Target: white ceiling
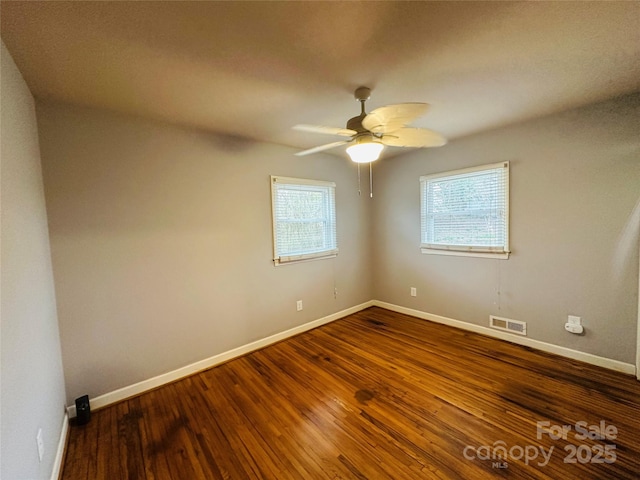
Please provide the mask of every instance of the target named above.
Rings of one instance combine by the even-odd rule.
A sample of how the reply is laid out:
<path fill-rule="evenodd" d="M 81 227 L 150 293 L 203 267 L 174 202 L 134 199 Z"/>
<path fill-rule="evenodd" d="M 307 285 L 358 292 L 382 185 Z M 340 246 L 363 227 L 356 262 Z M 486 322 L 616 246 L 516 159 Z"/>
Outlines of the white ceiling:
<path fill-rule="evenodd" d="M 640 90 L 640 2 L 199 2 L 1 2 L 1 35 L 36 98 L 51 99 L 143 116 L 224 134 L 306 148 L 338 139 L 290 130 L 298 122 L 344 127 L 347 119 L 360 113 L 352 91 L 362 84 L 374 89 L 368 110 L 387 104 L 411 101 L 431 103 L 431 111 L 414 125 L 437 130 L 449 139 Z M 386 157 L 402 150 L 388 149 Z"/>

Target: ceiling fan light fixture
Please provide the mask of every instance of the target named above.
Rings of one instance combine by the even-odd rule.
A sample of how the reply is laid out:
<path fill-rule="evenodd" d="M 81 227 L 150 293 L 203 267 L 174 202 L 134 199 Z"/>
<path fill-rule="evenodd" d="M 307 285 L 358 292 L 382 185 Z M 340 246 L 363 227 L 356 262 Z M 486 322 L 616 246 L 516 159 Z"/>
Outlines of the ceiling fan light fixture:
<path fill-rule="evenodd" d="M 384 147 L 383 143 L 378 142 L 367 136 L 356 137 L 352 146 L 347 147 L 346 152 L 354 163 L 370 163 L 378 159 Z"/>

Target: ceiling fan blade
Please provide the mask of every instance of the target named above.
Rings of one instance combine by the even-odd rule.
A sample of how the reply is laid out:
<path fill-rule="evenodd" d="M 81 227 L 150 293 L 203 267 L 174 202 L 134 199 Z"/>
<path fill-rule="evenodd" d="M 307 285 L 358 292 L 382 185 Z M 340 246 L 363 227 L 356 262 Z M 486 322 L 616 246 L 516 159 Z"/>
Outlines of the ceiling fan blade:
<path fill-rule="evenodd" d="M 340 141 L 322 145 L 306 150 L 295 153 L 296 156 L 303 156 L 319 152 L 333 148 L 350 142 L 344 139 L 344 141 Z"/>
<path fill-rule="evenodd" d="M 431 147 L 438 147 L 446 144 L 447 140 L 440 134 L 431 130 L 420 128 L 402 128 L 400 129 L 388 134 L 384 134 L 381 139 L 382 143 L 389 146 L 402 147 L 412 147 L 416 148 Z"/>
<path fill-rule="evenodd" d="M 363 127 L 374 133 L 386 133 L 393 132 L 407 125 L 428 111 L 429 105 L 425 103 L 405 103 L 390 105 L 378 108 L 369 113 L 362 121 Z"/>
<path fill-rule="evenodd" d="M 293 127 L 291 127 L 295 130 L 307 132 L 324 134 L 344 136 L 352 136 L 358 133 L 354 130 L 343 128 L 314 125 L 300 124 Z"/>

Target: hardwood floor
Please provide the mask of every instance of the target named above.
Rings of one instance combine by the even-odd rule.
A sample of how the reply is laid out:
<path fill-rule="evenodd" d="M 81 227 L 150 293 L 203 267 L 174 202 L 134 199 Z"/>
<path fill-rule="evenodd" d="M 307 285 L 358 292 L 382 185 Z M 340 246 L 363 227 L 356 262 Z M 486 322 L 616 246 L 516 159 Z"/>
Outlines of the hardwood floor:
<path fill-rule="evenodd" d="M 461 478 L 638 479 L 640 475 L 640 383 L 631 377 L 468 332 L 398 314 L 374 307 L 153 391 L 92 413 L 89 425 L 71 427 L 63 473 L 63 479 L 380 479 Z M 608 434 L 605 439 L 580 438 L 591 426 L 592 434 Z M 559 437 L 563 425 L 571 426 L 564 439 Z"/>

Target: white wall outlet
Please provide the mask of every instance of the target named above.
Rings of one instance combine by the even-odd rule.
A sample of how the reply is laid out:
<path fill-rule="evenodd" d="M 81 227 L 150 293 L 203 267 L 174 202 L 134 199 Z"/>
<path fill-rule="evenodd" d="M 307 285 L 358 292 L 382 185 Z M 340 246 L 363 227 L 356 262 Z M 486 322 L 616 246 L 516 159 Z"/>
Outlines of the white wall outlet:
<path fill-rule="evenodd" d="M 412 297 L 416 297 L 417 295 L 417 289 L 414 287 L 410 287 L 410 294 Z"/>
<path fill-rule="evenodd" d="M 296 310 L 298 311 L 302 311 L 303 309 L 303 302 L 302 300 L 298 300 L 296 303 Z"/>
<path fill-rule="evenodd" d="M 42 462 L 44 455 L 44 446 L 42 429 L 40 428 L 39 427 L 36 438 L 38 451 L 39 461 Z"/>
<path fill-rule="evenodd" d="M 568 315 L 568 324 L 577 325 L 581 325 L 581 317 L 570 315 Z"/>

